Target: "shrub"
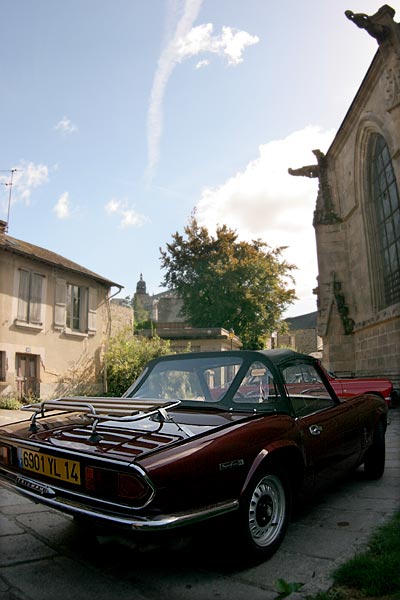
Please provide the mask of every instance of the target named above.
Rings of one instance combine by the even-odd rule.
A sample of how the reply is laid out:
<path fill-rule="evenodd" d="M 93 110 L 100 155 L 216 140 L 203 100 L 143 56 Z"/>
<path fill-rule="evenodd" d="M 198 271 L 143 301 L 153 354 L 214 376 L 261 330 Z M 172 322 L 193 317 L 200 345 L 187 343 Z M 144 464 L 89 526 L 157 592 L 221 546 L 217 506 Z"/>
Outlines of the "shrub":
<path fill-rule="evenodd" d="M 139 376 L 147 362 L 153 358 L 171 353 L 169 341 L 163 340 L 157 336 L 149 339 L 139 336 L 134 336 L 129 326 L 116 334 L 110 341 L 108 349 L 105 356 L 106 364 L 107 394 L 111 396 L 121 396 L 135 380 Z"/>
<path fill-rule="evenodd" d="M 17 410 L 18 410 L 22 407 L 22 402 L 17 399 L 13 397 L 3 397 L 1 398 L 0 399 L 0 409 Z"/>

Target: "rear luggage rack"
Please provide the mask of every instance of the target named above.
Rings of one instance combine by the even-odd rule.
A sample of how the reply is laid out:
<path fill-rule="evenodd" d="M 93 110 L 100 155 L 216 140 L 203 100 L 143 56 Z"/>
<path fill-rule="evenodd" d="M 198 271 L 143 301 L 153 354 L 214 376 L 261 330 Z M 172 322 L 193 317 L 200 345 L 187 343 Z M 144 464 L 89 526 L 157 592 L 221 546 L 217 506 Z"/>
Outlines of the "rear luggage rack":
<path fill-rule="evenodd" d="M 53 400 L 47 400 L 37 403 L 24 406 L 21 409 L 34 412 L 31 419 L 29 430 L 35 433 L 39 430 L 36 421 L 37 416 L 46 417 L 45 412 L 50 411 L 83 412 L 87 417 L 93 420 L 92 431 L 89 440 L 94 443 L 100 441 L 101 437 L 96 428 L 99 421 L 106 421 L 131 422 L 149 417 L 157 414 L 162 422 L 171 420 L 166 411 L 179 405 L 180 401 L 170 401 L 151 399 L 151 401 L 125 399 L 109 397 L 80 397 L 70 397 L 60 398 Z"/>

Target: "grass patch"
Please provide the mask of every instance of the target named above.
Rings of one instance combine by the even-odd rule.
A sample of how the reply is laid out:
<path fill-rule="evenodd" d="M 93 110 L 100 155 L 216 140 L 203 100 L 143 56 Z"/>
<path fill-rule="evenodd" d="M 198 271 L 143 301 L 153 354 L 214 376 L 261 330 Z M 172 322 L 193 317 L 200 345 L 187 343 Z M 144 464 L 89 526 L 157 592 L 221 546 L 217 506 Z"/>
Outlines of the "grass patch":
<path fill-rule="evenodd" d="M 22 402 L 15 398 L 11 397 L 0 397 L 0 409 L 17 410 L 21 409 L 22 403 Z"/>
<path fill-rule="evenodd" d="M 333 589 L 326 592 L 321 592 L 317 593 L 314 597 L 313 595 L 311 599 L 308 595 L 307 600 L 346 600 L 344 596 L 342 591 L 337 589 Z"/>
<path fill-rule="evenodd" d="M 366 596 L 375 596 L 379 597 L 389 595 L 400 598 L 400 510 L 388 523 L 378 529 L 369 542 L 367 550 L 355 556 L 337 569 L 334 573 L 333 578 L 336 585 L 343 586 L 359 590 Z"/>

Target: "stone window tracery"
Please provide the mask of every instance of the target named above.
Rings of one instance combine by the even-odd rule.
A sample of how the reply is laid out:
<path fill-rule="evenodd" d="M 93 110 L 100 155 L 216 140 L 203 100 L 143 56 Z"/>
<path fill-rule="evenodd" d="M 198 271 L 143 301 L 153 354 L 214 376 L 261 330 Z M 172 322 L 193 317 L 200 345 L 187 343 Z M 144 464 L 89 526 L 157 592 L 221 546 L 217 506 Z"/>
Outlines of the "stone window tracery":
<path fill-rule="evenodd" d="M 400 206 L 398 188 L 388 146 L 383 136 L 375 133 L 371 138 L 370 143 L 369 178 L 371 220 L 374 224 L 374 235 L 378 256 L 379 271 L 378 275 L 381 281 L 381 291 L 379 301 L 380 309 L 400 301 Z"/>

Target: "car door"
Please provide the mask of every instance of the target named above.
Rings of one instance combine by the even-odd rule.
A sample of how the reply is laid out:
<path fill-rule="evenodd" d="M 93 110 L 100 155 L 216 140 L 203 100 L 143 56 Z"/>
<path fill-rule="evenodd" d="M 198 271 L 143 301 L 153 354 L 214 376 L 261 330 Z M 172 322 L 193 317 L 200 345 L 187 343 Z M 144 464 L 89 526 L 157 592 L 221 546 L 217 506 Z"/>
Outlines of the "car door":
<path fill-rule="evenodd" d="M 317 370 L 314 364 L 297 362 L 283 369 L 283 373 L 287 393 L 295 415 L 296 423 L 301 435 L 308 476 L 314 486 L 324 485 L 335 479 L 357 464 L 361 451 L 361 440 L 360 429 L 355 408 L 352 403 L 340 402 L 331 391 L 324 378 L 322 373 Z"/>

